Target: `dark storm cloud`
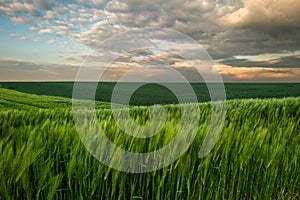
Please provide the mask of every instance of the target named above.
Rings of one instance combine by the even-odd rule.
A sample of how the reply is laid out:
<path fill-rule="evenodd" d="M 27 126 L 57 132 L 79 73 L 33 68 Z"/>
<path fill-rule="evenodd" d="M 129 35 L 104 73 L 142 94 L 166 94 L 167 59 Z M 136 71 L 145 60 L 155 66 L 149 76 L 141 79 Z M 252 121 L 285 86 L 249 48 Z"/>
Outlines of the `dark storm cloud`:
<path fill-rule="evenodd" d="M 243 5 L 236 11 L 225 15 L 218 20 L 220 24 L 228 28 L 226 32 L 224 33 L 221 47 L 216 50 L 221 56 L 226 57 L 225 49 L 234 55 L 257 55 L 263 53 L 276 53 L 282 51 L 288 51 L 293 52 L 300 49 L 300 33 L 299 35 L 300 27 L 300 1 L 294 0 L 243 0 Z"/>
<path fill-rule="evenodd" d="M 227 59 L 220 62 L 226 65 L 238 67 L 254 67 L 273 68 L 300 68 L 300 57 L 298 56 L 287 56 L 285 57 L 284 57 L 276 59 L 272 59 L 265 61 L 253 61 L 245 59 L 238 59 L 233 58 L 231 59 Z"/>

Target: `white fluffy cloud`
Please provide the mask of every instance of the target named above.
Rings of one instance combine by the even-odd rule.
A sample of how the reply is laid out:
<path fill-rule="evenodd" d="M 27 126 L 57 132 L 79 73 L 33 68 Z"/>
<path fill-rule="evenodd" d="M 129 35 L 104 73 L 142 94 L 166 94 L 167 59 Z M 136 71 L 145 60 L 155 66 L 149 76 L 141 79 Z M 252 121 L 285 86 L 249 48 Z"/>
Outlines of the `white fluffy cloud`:
<path fill-rule="evenodd" d="M 12 17 L 10 18 L 12 22 L 19 24 L 28 24 L 32 21 L 27 17 Z"/>
<path fill-rule="evenodd" d="M 0 6 L 0 12 L 4 13 L 9 16 L 13 17 L 21 13 L 30 14 L 28 15 L 36 17 L 41 16 L 41 14 L 37 8 L 32 4 L 26 3 L 17 2 L 13 1 L 14 2 L 6 1 L 2 3 L 1 2 L 2 6 Z"/>
<path fill-rule="evenodd" d="M 39 30 L 38 34 L 42 35 L 45 34 L 53 33 L 53 29 L 46 28 L 48 29 L 43 29 Z"/>
<path fill-rule="evenodd" d="M 23 36 L 19 38 L 21 39 L 19 40 L 27 40 L 31 37 L 29 36 Z"/>

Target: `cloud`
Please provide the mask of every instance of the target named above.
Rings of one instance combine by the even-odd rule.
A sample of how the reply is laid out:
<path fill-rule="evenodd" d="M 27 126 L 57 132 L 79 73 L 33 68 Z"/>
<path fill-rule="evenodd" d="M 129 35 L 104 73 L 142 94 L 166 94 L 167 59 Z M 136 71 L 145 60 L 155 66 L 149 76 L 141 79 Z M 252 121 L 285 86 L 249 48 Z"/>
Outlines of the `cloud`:
<path fill-rule="evenodd" d="M 86 54 L 79 54 L 75 56 L 68 56 L 64 59 L 68 60 L 73 61 L 80 63 L 84 62 L 84 61 L 88 55 Z"/>
<path fill-rule="evenodd" d="M 246 59 L 239 59 L 231 58 L 233 59 L 228 59 L 221 61 L 221 63 L 226 65 L 238 67 L 254 67 L 273 68 L 299 68 L 300 70 L 300 60 L 299 55 L 294 55 L 292 56 L 286 56 L 281 58 L 269 59 L 258 61 L 253 61 Z"/>
<path fill-rule="evenodd" d="M 92 0 L 90 1 L 93 6 L 99 6 L 104 5 L 102 4 L 106 1 L 102 0 Z"/>
<path fill-rule="evenodd" d="M 66 35 L 68 33 L 65 31 L 60 31 L 56 32 L 56 35 L 61 36 L 62 35 Z"/>
<path fill-rule="evenodd" d="M 25 3 L 16 2 L 12 4 L 6 4 L 2 8 L 6 14 L 15 17 L 16 13 L 23 12 L 29 13 L 46 11 L 40 20 L 45 20 L 39 29 L 46 29 L 50 26 L 62 35 L 64 33 L 71 38 L 92 48 L 98 43 L 119 32 L 136 28 L 151 27 L 171 28 L 184 33 L 199 41 L 203 45 L 207 46 L 209 52 L 216 57 L 229 57 L 231 52 L 222 50 L 228 47 L 234 55 L 238 50 L 244 49 L 241 46 L 243 42 L 247 44 L 244 52 L 250 54 L 256 50 L 255 41 L 259 41 L 264 40 L 263 46 L 272 46 L 268 50 L 269 52 L 290 49 L 297 49 L 300 44 L 294 44 L 289 40 L 285 40 L 281 38 L 278 42 L 272 41 L 265 33 L 276 35 L 282 32 L 295 34 L 295 28 L 299 27 L 299 1 L 295 0 L 265 0 L 245 0 L 241 1 L 237 0 L 208 1 L 204 0 L 194 1 L 179 0 L 169 1 L 156 0 L 149 2 L 136 0 L 110 1 L 99 0 L 87 1 L 79 0 L 70 2 L 55 1 L 55 4 L 45 0 L 26 0 Z M 250 33 L 244 30 L 238 29 L 245 29 L 256 32 L 257 34 Z M 277 44 L 282 47 L 274 48 Z"/>
<path fill-rule="evenodd" d="M 27 17 L 12 17 L 10 18 L 12 22 L 19 24 L 28 24 L 32 21 Z"/>
<path fill-rule="evenodd" d="M 272 60 L 267 59 L 257 62 L 246 60 L 236 59 L 237 55 L 256 55 L 286 51 L 294 52 L 300 49 L 300 4 L 299 0 L 218 0 L 214 1 L 200 0 L 196 1 L 178 0 L 169 1 L 159 0 L 148 1 L 132 0 L 113 0 L 109 1 L 99 0 L 83 1 L 85 0 L 67 1 L 25 0 L 21 2 L 1 0 L 0 12 L 10 17 L 13 23 L 33 23 L 29 29 L 40 35 L 55 33 L 57 37 L 66 36 L 73 41 L 82 44 L 91 49 L 95 48 L 98 44 L 118 33 L 146 27 L 170 28 L 184 33 L 200 43 L 208 52 L 214 60 L 220 60 L 221 64 L 235 66 L 239 68 L 245 67 L 286 68 L 299 68 L 299 59 L 294 56 Z M 150 63 L 154 60 L 163 63 L 169 62 L 171 65 L 184 67 L 184 63 L 177 57 L 165 54 L 157 55 L 148 55 L 146 59 L 143 51 L 136 55 L 124 56 L 120 62 L 140 62 L 140 58 Z M 83 58 L 75 54 L 65 59 L 79 62 Z M 197 59 L 197 54 L 193 54 L 194 50 L 190 48 L 189 53 L 190 58 Z M 161 36 L 161 41 L 176 41 L 176 38 L 170 38 Z M 116 42 L 107 49 L 120 50 Z M 131 38 L 127 38 L 128 44 L 132 42 Z"/>
<path fill-rule="evenodd" d="M 182 32 L 191 36 L 195 39 L 200 39 L 208 36 L 205 32 L 217 32 L 216 27 L 217 29 L 216 21 L 219 14 L 222 14 L 222 12 L 215 13 L 215 3 L 210 1 L 200 1 L 194 2 L 190 1 L 178 0 L 172 2 L 157 0 L 149 2 L 132 0 L 127 0 L 123 1 L 109 1 L 106 5 L 105 10 L 97 13 L 100 10 L 90 10 L 90 13 L 94 13 L 93 16 L 101 16 L 94 19 L 89 29 L 80 32 L 71 36 L 74 39 L 92 48 L 95 48 L 95 43 L 99 43 L 116 33 L 137 28 L 152 27 L 171 28 Z"/>
<path fill-rule="evenodd" d="M 4 3 L 2 3 L 2 5 L 0 8 L 0 12 L 4 13 L 9 16 L 12 17 L 14 17 L 18 15 L 23 13 L 28 14 L 30 15 L 28 16 L 38 17 L 42 16 L 42 15 L 38 9 L 33 5 L 28 3 L 14 2 L 7 1 Z"/>
<path fill-rule="evenodd" d="M 45 34 L 49 34 L 54 32 L 53 29 L 52 29 L 46 28 L 48 29 L 43 29 L 39 30 L 38 34 L 42 35 Z"/>
<path fill-rule="evenodd" d="M 65 80 L 74 81 L 79 66 L 75 65 L 57 64 L 49 64 L 32 62 L 17 60 L 2 58 L 0 58 L 0 81 L 56 81 L 60 81 Z"/>
<path fill-rule="evenodd" d="M 210 36 L 205 32 L 217 32 L 216 21 L 219 15 L 223 14 L 231 9 L 222 9 L 222 11 L 218 11 L 215 2 L 201 0 L 196 2 L 181 0 L 176 0 L 172 2 L 157 0 L 150 2 L 136 0 L 112 1 L 105 1 L 101 0 L 87 1 L 78 0 L 77 2 L 67 2 L 63 4 L 60 0 L 54 4 L 39 0 L 27 0 L 19 5 L 30 5 L 35 10 L 39 9 L 40 13 L 43 13 L 42 10 L 46 10 L 44 15 L 37 20 L 36 23 L 43 21 L 39 26 L 33 26 L 32 30 L 37 27 L 40 34 L 49 27 L 58 31 L 60 35 L 65 32 L 70 38 L 86 45 L 92 48 L 98 43 L 117 33 L 135 28 L 154 27 L 171 28 L 180 31 L 191 36 L 195 39 L 199 39 Z M 63 23 L 56 23 L 59 21 Z"/>
<path fill-rule="evenodd" d="M 51 39 L 47 41 L 48 44 L 52 44 L 56 42 L 56 40 L 55 39 Z"/>
<path fill-rule="evenodd" d="M 41 42 L 44 41 L 40 38 L 36 38 L 32 41 L 35 42 Z"/>
<path fill-rule="evenodd" d="M 40 9 L 44 10 L 48 10 L 54 7 L 55 3 L 54 2 L 56 1 L 42 0 L 25 0 L 26 3 L 33 5 L 37 8 Z"/>
<path fill-rule="evenodd" d="M 37 27 L 33 26 L 32 26 L 28 29 L 31 30 L 37 30 Z"/>
<path fill-rule="evenodd" d="M 236 55 L 240 50 L 240 54 L 247 55 L 257 55 L 263 53 L 275 53 L 287 50 L 292 52 L 300 49 L 300 35 L 298 34 L 300 30 L 300 1 L 294 0 L 243 0 L 242 6 L 234 12 L 228 13 L 219 19 L 219 24 L 229 28 L 222 34 L 222 45 L 217 50 L 218 54 L 222 56 L 226 55 L 225 48 L 233 55 Z"/>
<path fill-rule="evenodd" d="M 221 21 L 233 27 L 248 28 L 255 31 L 262 32 L 266 32 L 272 35 L 275 34 L 285 32 L 289 32 L 295 28 L 298 29 L 300 28 L 300 2 L 297 0 L 244 0 L 243 2 L 244 6 L 238 10 L 223 17 Z"/>
<path fill-rule="evenodd" d="M 224 81 L 234 82 L 238 82 L 242 81 L 247 82 L 300 82 L 300 69 L 298 68 L 272 68 L 254 67 L 248 68 L 250 67 L 233 67 L 225 65 L 218 65 L 219 70 L 222 75 Z"/>
<path fill-rule="evenodd" d="M 29 36 L 23 36 L 19 38 L 21 39 L 19 40 L 27 40 L 31 37 Z"/>
<path fill-rule="evenodd" d="M 20 34 L 12 33 L 8 35 L 12 37 L 16 37 L 20 36 Z"/>

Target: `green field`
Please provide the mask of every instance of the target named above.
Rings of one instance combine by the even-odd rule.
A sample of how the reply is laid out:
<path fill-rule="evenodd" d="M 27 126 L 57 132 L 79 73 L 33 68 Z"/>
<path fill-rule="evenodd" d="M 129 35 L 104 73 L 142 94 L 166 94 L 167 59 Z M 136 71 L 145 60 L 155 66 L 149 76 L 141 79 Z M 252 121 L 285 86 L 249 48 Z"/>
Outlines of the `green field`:
<path fill-rule="evenodd" d="M 227 99 L 236 99 L 259 98 L 267 98 L 300 97 L 300 83 L 225 83 Z M 32 94 L 56 96 L 63 97 L 72 98 L 73 86 L 73 82 L 0 82 L 0 87 L 19 91 Z M 174 94 L 162 86 L 155 84 L 148 84 L 137 90 L 132 97 L 130 103 L 132 105 L 142 105 L 165 104 L 172 104 L 178 102 Z M 111 95 L 115 85 L 113 82 L 103 82 L 98 85 L 96 96 L 96 100 L 104 102 L 111 102 Z M 205 84 L 203 83 L 191 83 L 192 86 L 197 96 L 199 102 L 205 102 L 210 101 L 209 93 Z M 83 83 L 88 90 L 94 83 Z M 126 84 L 135 84 L 133 83 L 123 83 L 126 88 Z M 169 83 L 172 84 L 179 84 L 177 83 Z"/>
<path fill-rule="evenodd" d="M 300 166 L 300 97 L 293 97 L 278 99 L 242 99 L 228 101 L 226 118 L 221 137 L 212 151 L 203 159 L 198 158 L 198 152 L 206 133 L 210 117 L 210 103 L 199 103 L 201 113 L 198 133 L 193 143 L 186 153 L 171 165 L 157 171 L 140 174 L 134 174 L 117 171 L 102 164 L 87 152 L 80 140 L 74 125 L 71 104 L 71 99 L 58 97 L 28 94 L 6 89 L 0 88 L 0 199 L 300 199 Z M 176 133 L 176 127 L 180 120 L 178 114 L 180 105 L 165 105 L 168 118 L 164 128 L 155 136 L 148 139 L 140 139 L 129 137 L 120 130 L 113 119 L 109 103 L 96 102 L 97 114 L 100 124 L 106 131 L 107 136 L 116 144 L 129 151 L 146 152 L 160 148 L 170 141 Z M 22 83 L 23 91 L 40 94 L 46 94 L 60 96 L 57 92 L 67 94 L 67 87 L 58 87 L 62 90 L 56 91 L 51 84 L 42 90 L 43 86 L 37 87 L 30 85 L 26 88 L 26 83 Z M 147 107 L 131 107 L 131 115 L 139 124 L 147 124 L 149 114 Z M 299 87 L 299 84 L 281 86 L 282 90 L 286 89 L 293 90 Z M 52 87 L 53 91 L 46 91 Z M 265 92 L 265 98 L 269 93 Z"/>

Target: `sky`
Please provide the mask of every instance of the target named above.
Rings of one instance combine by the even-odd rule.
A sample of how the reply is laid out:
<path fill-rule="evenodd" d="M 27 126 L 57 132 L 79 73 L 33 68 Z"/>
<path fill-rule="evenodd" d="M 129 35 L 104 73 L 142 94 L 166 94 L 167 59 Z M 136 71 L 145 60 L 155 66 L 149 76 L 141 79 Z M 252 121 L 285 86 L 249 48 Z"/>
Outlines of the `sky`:
<path fill-rule="evenodd" d="M 94 58 L 99 45 L 115 35 L 148 27 L 157 28 L 164 28 L 182 33 L 193 39 L 206 50 L 218 72 L 226 82 L 300 82 L 300 0 L 195 0 L 191 1 L 181 0 L 164 1 L 160 0 L 143 1 L 139 0 L 92 0 L 88 1 L 82 0 L 59 0 L 55 1 L 41 0 L 0 0 L 0 81 L 74 81 L 79 68 L 85 63 L 87 57 Z M 150 75 L 146 65 L 155 64 L 172 66 L 193 81 L 200 80 L 199 76 L 195 76 L 191 63 L 198 64 L 199 55 L 193 55 L 188 62 L 183 58 L 171 52 L 167 52 L 145 48 L 121 54 L 108 69 L 103 80 L 108 81 L 115 81 L 134 66 L 139 66 L 136 76 L 141 77 Z M 112 53 L 120 53 L 120 46 L 122 42 L 114 41 L 103 50 Z M 159 37 L 158 42 L 163 46 L 165 42 L 178 42 L 180 38 L 164 36 Z M 188 51 L 189 55 L 196 51 L 188 44 L 176 45 Z M 151 70 L 151 76 L 159 76 L 163 70 Z M 104 69 L 103 62 L 99 62 L 98 67 Z M 211 68 L 202 69 L 209 72 Z M 142 33 L 147 37 L 147 32 Z"/>

